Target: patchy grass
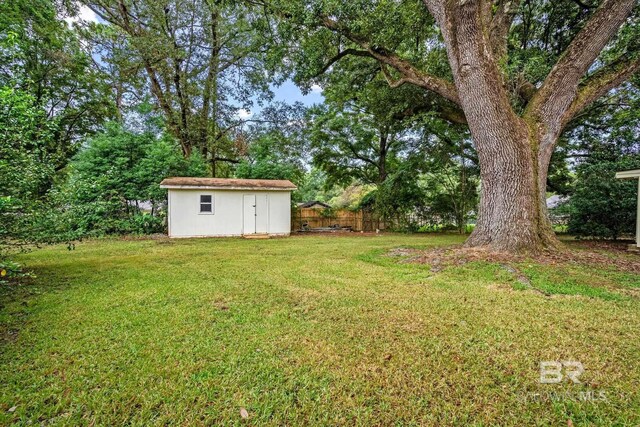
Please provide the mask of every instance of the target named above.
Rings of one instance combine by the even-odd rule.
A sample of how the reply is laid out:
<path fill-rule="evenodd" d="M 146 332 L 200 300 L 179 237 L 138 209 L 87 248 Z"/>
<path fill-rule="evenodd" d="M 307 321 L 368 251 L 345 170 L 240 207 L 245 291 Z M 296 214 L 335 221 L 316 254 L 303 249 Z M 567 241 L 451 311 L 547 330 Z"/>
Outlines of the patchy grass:
<path fill-rule="evenodd" d="M 52 247 L 19 257 L 38 277 L 27 284 L 2 285 L 0 316 L 0 424 L 115 425 L 244 425 L 567 425 L 640 425 L 640 340 L 640 302 L 636 294 L 639 275 L 603 267 L 566 264 L 549 265 L 528 261 L 515 265 L 531 282 L 527 287 L 499 263 L 476 261 L 432 271 L 429 265 L 409 263 L 404 255 L 388 256 L 393 248 L 422 249 L 461 242 L 461 237 L 442 235 L 386 235 L 366 237 L 310 236 L 268 240 L 216 239 L 188 240 L 94 241 L 81 244 L 71 253 L 63 247 Z M 580 383 L 539 384 L 539 361 L 578 360 L 586 367 Z M 241 417 L 241 409 L 245 407 L 249 418 Z"/>

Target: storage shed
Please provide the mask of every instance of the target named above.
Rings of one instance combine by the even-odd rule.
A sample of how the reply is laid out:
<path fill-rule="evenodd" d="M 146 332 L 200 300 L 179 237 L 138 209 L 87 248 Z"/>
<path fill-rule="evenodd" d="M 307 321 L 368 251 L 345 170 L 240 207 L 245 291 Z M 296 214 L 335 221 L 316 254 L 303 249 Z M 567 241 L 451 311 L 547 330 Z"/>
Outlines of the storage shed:
<path fill-rule="evenodd" d="M 291 192 L 297 187 L 287 180 L 224 179 L 218 178 L 172 177 L 161 181 L 161 188 L 168 189 L 168 229 L 169 237 L 204 237 L 258 235 L 289 235 L 291 228 Z"/>

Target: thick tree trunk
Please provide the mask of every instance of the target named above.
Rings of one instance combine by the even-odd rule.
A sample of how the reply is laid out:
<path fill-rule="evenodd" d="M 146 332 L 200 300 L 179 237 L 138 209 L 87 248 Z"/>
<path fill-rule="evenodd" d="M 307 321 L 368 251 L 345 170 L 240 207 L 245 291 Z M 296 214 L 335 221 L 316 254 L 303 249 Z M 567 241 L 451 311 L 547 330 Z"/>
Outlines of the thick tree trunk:
<path fill-rule="evenodd" d="M 343 35 L 363 50 L 346 49 L 336 56 L 323 71 L 343 55 L 370 56 L 380 63 L 381 72 L 392 88 L 410 83 L 438 94 L 461 108 L 471 131 L 480 162 L 482 186 L 478 226 L 467 242 L 468 246 L 486 246 L 492 249 L 523 252 L 536 252 L 559 247 L 559 242 L 553 232 L 546 210 L 546 180 L 550 158 L 562 130 L 575 115 L 596 99 L 620 85 L 640 69 L 640 59 L 627 60 L 624 55 L 594 70 L 583 80 L 602 51 L 628 19 L 639 0 L 603 0 L 592 15 L 562 53 L 540 86 L 530 85 L 525 98 L 528 102 L 522 113 L 514 110 L 505 80 L 510 77 L 506 70 L 509 34 L 520 4 L 519 0 L 499 2 L 476 0 L 423 0 L 439 27 L 446 49 L 449 63 L 454 79 L 453 83 L 421 70 L 410 61 L 361 34 L 333 16 L 321 16 L 321 25 Z M 386 67 L 393 68 L 402 78 L 395 80 Z"/>
<path fill-rule="evenodd" d="M 433 10 L 439 18 L 461 106 L 464 111 L 478 155 L 481 173 L 481 197 L 478 221 L 474 231 L 466 243 L 467 246 L 483 246 L 493 250 L 516 252 L 537 252 L 558 247 L 559 243 L 553 232 L 547 215 L 545 198 L 548 151 L 540 153 L 542 139 L 539 123 L 527 122 L 514 112 L 499 68 L 482 26 L 480 3 L 476 1 L 465 1 L 446 13 L 436 5 Z"/>
<path fill-rule="evenodd" d="M 513 134 L 510 140 L 501 140 L 499 144 L 494 141 L 477 141 L 481 172 L 481 195 L 478 221 L 474 231 L 466 242 L 467 246 L 485 246 L 492 250 L 515 252 L 519 253 L 524 252 L 536 253 L 544 250 L 557 249 L 559 244 L 548 218 L 546 206 L 546 180 L 548 161 L 544 155 L 539 155 L 537 151 L 538 144 L 533 136 L 529 135 L 525 126 L 521 125 L 515 129 L 511 129 Z"/>

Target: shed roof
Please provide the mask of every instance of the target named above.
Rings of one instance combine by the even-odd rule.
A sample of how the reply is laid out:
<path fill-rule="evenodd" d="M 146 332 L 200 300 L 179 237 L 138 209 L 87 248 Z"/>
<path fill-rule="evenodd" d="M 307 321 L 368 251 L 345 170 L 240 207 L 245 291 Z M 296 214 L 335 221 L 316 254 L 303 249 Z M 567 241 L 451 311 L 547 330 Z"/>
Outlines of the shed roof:
<path fill-rule="evenodd" d="M 621 171 L 616 173 L 616 178 L 623 179 L 636 178 L 640 178 L 640 169 L 635 169 L 637 170 L 633 170 Z"/>
<path fill-rule="evenodd" d="M 313 207 L 317 205 L 324 208 L 332 208 L 329 204 L 316 200 L 312 201 L 305 202 L 299 203 L 298 202 L 298 207 L 303 208 L 308 208 Z"/>
<path fill-rule="evenodd" d="M 207 178 L 184 177 L 171 177 L 163 180 L 160 184 L 160 188 L 175 189 L 209 189 L 232 190 L 262 190 L 291 191 L 297 188 L 291 181 L 287 180 L 248 179 Z"/>

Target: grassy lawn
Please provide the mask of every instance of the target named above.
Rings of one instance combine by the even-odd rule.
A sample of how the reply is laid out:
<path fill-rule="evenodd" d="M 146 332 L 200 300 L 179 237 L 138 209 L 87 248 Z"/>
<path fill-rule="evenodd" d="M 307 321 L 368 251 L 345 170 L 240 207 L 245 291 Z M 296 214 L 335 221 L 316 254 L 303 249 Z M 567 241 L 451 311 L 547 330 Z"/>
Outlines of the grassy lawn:
<path fill-rule="evenodd" d="M 64 246 L 42 249 L 18 258 L 38 275 L 28 285 L 2 285 L 0 316 L 0 424 L 113 425 L 213 425 L 568 425 L 640 425 L 640 277 L 604 268 L 522 263 L 517 267 L 531 280 L 532 286 L 551 295 L 528 289 L 498 263 L 474 262 L 432 271 L 428 265 L 404 262 L 403 256 L 387 256 L 390 249 L 401 247 L 423 248 L 462 242 L 460 236 L 386 235 L 367 237 L 310 236 L 268 240 L 216 239 L 186 240 L 94 241 L 82 243 L 71 253 Z M 581 383 L 539 384 L 540 361 L 580 361 L 584 366 Z M 249 418 L 240 417 L 241 408 L 246 408 Z"/>

